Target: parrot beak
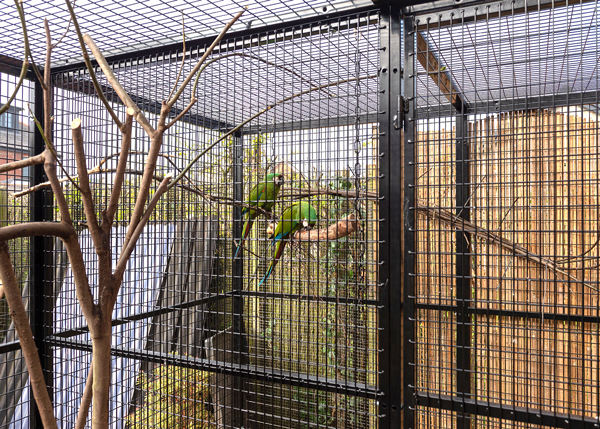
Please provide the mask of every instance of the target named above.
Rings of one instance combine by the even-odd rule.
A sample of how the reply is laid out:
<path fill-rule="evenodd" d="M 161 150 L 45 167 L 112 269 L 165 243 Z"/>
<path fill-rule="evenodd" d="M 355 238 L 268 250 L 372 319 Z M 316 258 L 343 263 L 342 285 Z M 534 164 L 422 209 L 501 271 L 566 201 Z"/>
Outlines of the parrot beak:
<path fill-rule="evenodd" d="M 308 228 L 309 227 L 309 223 L 307 219 L 305 218 L 302 222 L 304 228 Z"/>

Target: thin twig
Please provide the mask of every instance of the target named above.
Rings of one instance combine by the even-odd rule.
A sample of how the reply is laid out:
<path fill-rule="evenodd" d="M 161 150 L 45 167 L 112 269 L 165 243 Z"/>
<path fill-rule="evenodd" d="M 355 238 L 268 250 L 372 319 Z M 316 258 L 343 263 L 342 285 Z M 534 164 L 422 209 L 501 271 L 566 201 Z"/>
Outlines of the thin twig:
<path fill-rule="evenodd" d="M 211 64 L 215 62 L 229 57 L 236 56 L 253 59 L 283 70 L 288 72 L 299 78 L 302 81 L 309 84 L 312 87 L 318 86 L 310 80 L 304 77 L 299 73 L 293 70 L 282 65 L 277 64 L 254 55 L 238 52 L 232 52 L 234 53 L 229 53 L 210 60 L 204 64 L 197 74 L 192 92 L 195 96 L 199 79 L 199 78 L 203 71 Z M 335 97 L 335 94 L 330 92 L 325 89 L 320 89 L 330 97 Z"/>
<path fill-rule="evenodd" d="M 169 123 L 165 126 L 165 129 L 169 129 L 171 127 L 183 117 L 191 108 L 197 101 L 197 100 L 194 96 L 190 101 L 190 102 L 186 108 L 181 112 Z"/>
<path fill-rule="evenodd" d="M 20 88 L 27 73 L 29 64 L 27 55 L 28 51 L 28 42 L 27 33 L 24 15 L 20 5 L 20 0 L 14 0 L 16 6 L 20 16 L 22 28 L 25 47 L 25 57 L 22 65 L 20 74 L 19 79 L 13 92 L 6 103 L 0 108 L 0 114 L 6 112 L 15 98 Z"/>
<path fill-rule="evenodd" d="M 551 260 L 535 254 L 523 246 L 513 242 L 497 234 L 478 226 L 447 211 L 436 208 L 434 209 L 419 205 L 418 210 L 440 221 L 448 224 L 452 227 L 461 229 L 465 232 L 486 240 L 492 244 L 497 244 L 510 251 L 512 255 L 523 258 L 549 268 L 551 270 L 587 287 L 592 290 L 599 292 L 599 290 L 591 285 L 584 282 L 560 268 Z"/>
<path fill-rule="evenodd" d="M 173 87 L 168 97 L 166 98 L 169 100 L 173 94 L 177 87 L 177 85 L 181 76 L 181 75 L 185 61 L 186 54 L 185 35 L 185 31 L 184 14 L 182 9 L 181 13 L 182 23 L 182 28 L 183 46 L 182 51 L 183 53 L 180 68 Z"/>
<path fill-rule="evenodd" d="M 104 105 L 106 109 L 120 130 L 123 126 L 116 114 L 113 110 L 105 96 L 94 72 L 83 38 L 81 31 L 70 0 L 65 0 L 67 4 L 71 18 L 75 28 L 85 63 L 98 96 Z"/>
<path fill-rule="evenodd" d="M 72 17 L 70 17 L 67 27 L 64 33 L 54 45 L 52 45 L 52 49 L 54 49 L 63 39 L 67 34 L 70 28 L 71 23 L 72 21 Z M 73 7 L 75 4 L 76 0 L 73 0 Z"/>
<path fill-rule="evenodd" d="M 241 16 L 247 9 L 246 7 L 232 18 L 226 25 L 217 37 L 209 47 L 188 75 L 180 87 L 173 96 L 166 102 L 170 109 L 177 101 L 187 86 L 194 76 L 198 71 L 206 59 L 212 52 L 217 45 L 223 38 L 227 32 L 231 27 Z M 194 94 L 195 90 L 191 93 Z"/>
<path fill-rule="evenodd" d="M 28 103 L 28 108 L 31 116 L 35 123 L 41 135 L 46 144 L 47 149 L 49 150 L 54 157 L 56 161 L 59 165 L 64 174 L 71 182 L 75 188 L 81 191 L 80 187 L 77 185 L 73 179 L 67 172 L 59 158 L 52 144 L 46 135 L 39 121 L 35 116 L 31 110 L 31 109 Z"/>
<path fill-rule="evenodd" d="M 169 189 L 173 187 L 180 180 L 184 177 L 184 176 L 199 159 L 214 147 L 222 141 L 226 139 L 242 128 L 245 125 L 271 109 L 296 97 L 309 93 L 313 91 L 354 81 L 373 78 L 377 77 L 377 75 L 371 75 L 362 77 L 345 79 L 343 80 L 314 87 L 292 95 L 278 101 L 262 110 L 241 123 L 235 127 L 211 144 L 195 157 L 173 181 L 169 185 Z"/>

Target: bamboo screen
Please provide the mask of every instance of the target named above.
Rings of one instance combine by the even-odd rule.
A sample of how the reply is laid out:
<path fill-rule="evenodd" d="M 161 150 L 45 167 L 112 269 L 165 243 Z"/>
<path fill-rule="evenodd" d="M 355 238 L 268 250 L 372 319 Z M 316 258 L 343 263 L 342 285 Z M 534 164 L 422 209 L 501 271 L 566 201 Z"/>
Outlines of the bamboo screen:
<path fill-rule="evenodd" d="M 436 427 L 540 427 L 532 424 L 493 419 L 486 415 L 486 407 L 502 408 L 510 421 L 520 409 L 539 416 L 565 417 L 562 421 L 596 419 L 600 412 L 599 378 L 600 368 L 599 280 L 598 271 L 600 251 L 599 204 L 599 123 L 595 114 L 585 109 L 571 107 L 570 111 L 522 111 L 469 119 L 467 139 L 469 149 L 470 193 L 464 209 L 470 211 L 470 220 L 459 219 L 460 211 L 456 206 L 456 131 L 452 123 L 418 133 L 417 168 L 417 274 L 415 306 L 416 322 L 416 376 L 418 397 L 417 419 L 421 428 Z M 469 243 L 470 271 L 467 275 L 470 286 L 466 299 L 457 299 L 457 262 L 465 256 L 457 253 L 457 237 L 463 236 Z M 462 415 L 426 406 L 432 398 L 440 402 L 447 398 L 459 398 L 455 404 L 470 402 L 480 407 L 479 415 Z M 466 309 L 465 322 L 459 323 L 461 307 Z"/>

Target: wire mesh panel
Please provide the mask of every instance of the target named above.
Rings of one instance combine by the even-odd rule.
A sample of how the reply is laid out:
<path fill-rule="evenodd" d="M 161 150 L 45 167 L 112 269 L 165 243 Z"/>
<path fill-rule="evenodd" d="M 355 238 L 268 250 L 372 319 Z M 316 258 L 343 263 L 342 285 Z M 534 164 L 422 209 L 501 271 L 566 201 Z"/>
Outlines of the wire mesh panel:
<path fill-rule="evenodd" d="M 26 419 L 30 412 L 28 378 L 27 371 L 13 323 L 9 314 L 9 308 L 3 293 L 0 302 L 0 383 L 3 387 L 0 393 L 0 426 L 20 428 L 26 425 Z M 33 125 L 30 121 L 28 107 L 34 110 L 33 97 L 34 84 L 28 80 L 24 80 L 10 108 L 0 116 L 0 164 L 18 161 L 29 156 L 33 149 Z M 0 174 L 0 227 L 31 221 L 33 215 L 31 211 L 29 198 L 14 197 L 21 189 L 29 187 L 33 173 L 30 166 L 25 168 Z M 31 281 L 33 274 L 30 270 L 32 238 L 21 238 L 8 242 L 9 250 L 19 288 L 21 289 L 26 310 L 30 314 L 34 307 Z M 0 72 L 0 104 L 5 104 L 17 86 L 18 77 Z"/>
<path fill-rule="evenodd" d="M 598 81 L 597 2 L 552 4 L 494 3 L 442 13 L 408 18 L 416 30 L 412 41 L 417 52 L 407 65 L 417 96 L 411 106 L 415 139 L 415 197 L 411 204 L 417 213 L 415 224 L 416 260 L 414 271 L 415 358 L 415 416 L 419 427 L 597 427 L 600 408 L 598 343 L 600 339 L 598 263 Z"/>
<path fill-rule="evenodd" d="M 378 183 L 379 12 L 367 11 L 270 30 L 227 39 L 216 48 L 199 78 L 197 92 L 187 89 L 172 111 L 172 117 L 182 112 L 193 94 L 198 100 L 166 134 L 156 172 L 157 183 L 168 172 L 179 173 L 203 150 L 237 125 L 263 112 L 201 157 L 159 204 L 128 265 L 113 315 L 111 427 L 346 427 L 377 427 L 378 365 Z M 54 141 L 65 169 L 63 186 L 80 231 L 79 238 L 89 272 L 93 273 L 98 264 L 88 230 L 80 195 L 70 127 L 71 120 L 81 118 L 91 186 L 98 213 L 106 208 L 119 156 L 120 134 L 96 96 L 86 69 L 75 67 L 54 73 Z M 77 302 L 72 275 L 65 258 L 57 263 L 52 332 L 55 406 L 63 422 L 73 425 L 89 371 L 91 340 Z M 152 53 L 110 63 L 122 86 L 153 123 L 179 75 L 186 76 L 208 46 L 196 43 L 191 50 Z M 111 233 L 114 263 L 122 246 L 150 143 L 141 127 L 135 124 L 124 189 Z M 125 109 L 99 69 L 98 80 L 118 116 L 124 117 Z M 90 287 L 97 296 L 98 278 L 90 276 Z"/>

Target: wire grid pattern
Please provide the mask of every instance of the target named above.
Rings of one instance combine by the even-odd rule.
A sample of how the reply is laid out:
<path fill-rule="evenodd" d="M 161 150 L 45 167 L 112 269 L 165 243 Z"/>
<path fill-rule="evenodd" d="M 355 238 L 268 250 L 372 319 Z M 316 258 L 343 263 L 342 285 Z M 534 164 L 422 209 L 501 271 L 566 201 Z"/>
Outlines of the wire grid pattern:
<path fill-rule="evenodd" d="M 199 2 L 180 0 L 170 2 L 131 0 L 121 1 L 117 4 L 109 0 L 95 0 L 87 2 L 76 2 L 74 8 L 83 32 L 93 37 L 106 56 L 127 53 L 133 53 L 142 49 L 164 46 L 182 41 L 182 12 L 184 16 L 186 40 L 216 36 L 232 17 L 247 6 L 247 10 L 240 21 L 233 26 L 232 31 L 288 22 L 296 19 L 321 16 L 334 12 L 347 10 L 371 4 L 368 0 L 295 0 L 284 2 L 279 0 L 221 1 L 204 0 Z M 30 44 L 34 59 L 42 64 L 46 48 L 44 28 L 40 23 L 47 18 L 50 24 L 53 40 L 58 40 L 67 29 L 70 17 L 66 4 L 63 0 L 41 1 L 25 2 L 25 14 L 29 27 Z M 23 56 L 23 45 L 14 41 L 14 35 L 23 33 L 16 7 L 8 0 L 6 6 L 8 12 L 0 20 L 5 31 L 0 39 L 0 51 L 5 55 L 20 60 Z M 53 66 L 83 61 L 76 34 L 71 24 L 70 30 L 54 52 Z"/>
<path fill-rule="evenodd" d="M 593 427 L 600 411 L 600 353 L 598 254 L 599 163 L 598 76 L 595 63 L 599 53 L 596 2 L 534 10 L 497 17 L 498 3 L 478 8 L 491 11 L 487 17 L 473 21 L 468 13 L 450 23 L 416 18 L 416 119 L 416 263 L 414 300 L 415 332 L 416 421 L 419 427 L 541 427 L 541 423 L 564 428 L 575 422 Z M 440 106 L 452 103 L 462 108 L 451 116 Z M 464 413 L 449 412 L 462 408 Z M 521 110 L 528 105 L 537 108 Z"/>
<path fill-rule="evenodd" d="M 0 383 L 3 387 L 0 397 L 0 426 L 7 427 L 12 421 L 13 427 L 21 427 L 29 411 L 28 399 L 21 400 L 22 393 L 28 391 L 27 382 L 27 372 L 18 343 L 18 339 L 10 317 L 7 301 L 4 296 L 0 301 L 0 345 L 3 349 L 0 355 Z M 32 99 L 33 83 L 25 79 L 10 109 L 0 116 L 0 164 L 9 163 L 29 156 L 33 143 L 33 124 L 29 120 L 29 115 L 26 104 Z M 32 175 L 31 167 L 0 174 L 0 225 L 5 226 L 31 221 L 30 198 L 16 198 L 12 195 L 30 184 Z M 24 304 L 29 312 L 32 308 L 29 279 L 31 250 L 31 238 L 21 238 L 8 242 L 11 257 L 19 286 L 23 292 Z M 0 100 L 3 104 L 14 91 L 18 78 L 0 72 Z"/>
<path fill-rule="evenodd" d="M 441 19 L 434 16 L 419 17 L 419 26 L 425 30 L 422 34 L 439 63 L 439 67 L 448 69 L 445 73 L 467 104 L 500 107 L 528 96 L 533 104 L 537 97 L 548 95 L 576 97 L 582 93 L 598 91 L 598 29 L 597 2 L 586 2 L 567 2 L 566 6 L 552 8 L 532 7 L 524 13 L 517 13 L 498 2 L 457 10 L 453 17 Z M 419 105 L 435 113 L 437 108 L 448 107 L 449 101 L 442 93 L 431 90 L 426 74 L 421 74 L 417 84 L 419 94 L 427 94 Z M 437 70 L 430 69 L 429 73 L 436 74 Z"/>
<path fill-rule="evenodd" d="M 377 427 L 377 333 L 378 161 L 377 110 L 378 96 L 379 16 L 375 11 L 311 24 L 269 35 L 265 44 L 257 36 L 227 40 L 210 58 L 219 58 L 200 77 L 197 103 L 165 137 L 156 176 L 179 171 L 199 152 L 233 126 L 282 99 L 291 98 L 246 125 L 241 134 L 223 141 L 195 164 L 180 185 L 164 196 L 128 267 L 115 311 L 111 403 L 111 427 L 200 424 L 233 427 L 241 423 L 250 427 Z M 72 120 L 81 117 L 90 181 L 99 212 L 106 207 L 120 148 L 120 135 L 95 95 L 86 70 L 72 70 L 53 75 L 55 142 L 67 173 L 77 175 L 69 127 Z M 75 422 L 78 396 L 83 391 L 89 358 L 89 344 L 65 259 L 62 273 L 54 278 L 60 285 L 54 312 L 54 367 L 55 403 L 64 421 Z M 319 217 L 312 229 L 324 229 L 351 214 L 360 219 L 360 229 L 345 238 L 305 242 L 285 241 L 286 248 L 270 279 L 259 285 L 274 251 L 265 231 L 270 221 L 276 223 L 286 208 L 300 200 L 310 202 Z M 156 113 L 171 90 L 181 63 L 149 57 L 110 64 L 124 87 L 153 123 L 157 121 Z M 116 258 L 134 202 L 150 141 L 143 130 L 134 123 L 130 162 L 112 236 Z M 233 258 L 242 228 L 241 208 L 254 186 L 262 184 L 270 171 L 283 175 L 285 182 L 272 209 L 272 217 L 258 216 L 238 258 Z M 63 182 L 74 220 L 81 226 L 80 244 L 86 255 L 95 253 L 87 232 L 80 195 L 68 181 Z M 124 118 L 124 109 L 100 72 L 99 79 L 119 116 Z M 183 72 L 184 77 L 202 53 L 202 49 L 187 52 Z M 188 91 L 176 109 L 182 109 L 190 95 Z M 91 270 L 94 257 L 85 258 Z M 94 292 L 96 279 L 89 278 Z"/>

